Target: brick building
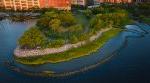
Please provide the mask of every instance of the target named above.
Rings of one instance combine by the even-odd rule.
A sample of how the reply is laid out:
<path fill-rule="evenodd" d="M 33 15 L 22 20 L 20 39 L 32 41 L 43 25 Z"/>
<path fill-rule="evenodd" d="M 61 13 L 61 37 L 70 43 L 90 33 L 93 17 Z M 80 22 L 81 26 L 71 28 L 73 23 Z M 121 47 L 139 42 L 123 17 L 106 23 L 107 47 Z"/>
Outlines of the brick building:
<path fill-rule="evenodd" d="M 62 9 L 65 10 L 70 10 L 71 8 L 71 0 L 40 0 L 40 8 L 52 8 L 50 7 L 55 8 L 62 10 Z"/>
<path fill-rule="evenodd" d="M 81 5 L 83 6 L 92 4 L 97 3 L 97 4 L 106 2 L 113 3 L 130 3 L 135 0 L 5 0 L 0 0 L 0 7 L 5 7 L 7 9 L 22 10 L 26 10 L 30 8 L 36 7 L 43 8 L 56 8 L 62 10 L 69 10 L 71 9 L 71 5 Z M 136 2 L 145 2 L 149 0 L 136 0 L 135 1 Z"/>

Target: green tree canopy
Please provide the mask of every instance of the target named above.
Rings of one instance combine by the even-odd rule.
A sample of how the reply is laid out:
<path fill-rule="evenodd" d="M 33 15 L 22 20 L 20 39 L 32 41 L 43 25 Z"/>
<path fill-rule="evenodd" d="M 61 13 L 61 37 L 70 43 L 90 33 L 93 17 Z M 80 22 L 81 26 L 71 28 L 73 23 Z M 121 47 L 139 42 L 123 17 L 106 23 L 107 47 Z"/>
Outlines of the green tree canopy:
<path fill-rule="evenodd" d="M 61 21 L 58 19 L 52 19 L 49 23 L 49 25 L 50 29 L 51 29 L 56 32 L 60 32 L 59 31 L 61 27 Z"/>
<path fill-rule="evenodd" d="M 25 32 L 21 38 L 19 40 L 19 44 L 21 48 L 25 48 L 32 49 L 39 47 L 40 47 L 40 48 L 44 46 L 46 40 L 42 33 L 41 34 L 40 29 L 39 31 L 37 27 L 33 27 L 31 28 Z"/>

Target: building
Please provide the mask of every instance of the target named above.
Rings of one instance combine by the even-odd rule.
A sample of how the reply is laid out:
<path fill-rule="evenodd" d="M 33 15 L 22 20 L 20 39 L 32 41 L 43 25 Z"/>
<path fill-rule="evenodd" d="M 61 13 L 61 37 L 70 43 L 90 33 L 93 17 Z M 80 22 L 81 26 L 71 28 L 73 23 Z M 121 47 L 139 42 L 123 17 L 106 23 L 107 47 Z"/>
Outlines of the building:
<path fill-rule="evenodd" d="M 40 8 L 40 1 L 38 0 L 23 0 L 26 1 L 27 5 L 28 10 L 30 8 L 36 7 Z"/>
<path fill-rule="evenodd" d="M 13 3 L 13 9 L 16 10 L 26 10 L 30 8 L 36 7 L 40 7 L 39 1 L 37 0 L 14 0 Z"/>
<path fill-rule="evenodd" d="M 103 2 L 110 3 L 131 3 L 133 1 L 131 0 L 96 0 L 96 2 L 105 3 Z"/>
<path fill-rule="evenodd" d="M 6 9 L 12 9 L 13 5 L 13 4 L 12 0 L 2 0 L 3 4 Z"/>
<path fill-rule="evenodd" d="M 71 10 L 71 0 L 60 0 L 62 1 L 58 0 L 50 0 L 49 3 L 49 7 L 56 8 L 62 10 Z"/>
<path fill-rule="evenodd" d="M 70 10 L 71 8 L 71 0 L 0 0 L 0 2 L 1 6 L 0 7 L 2 6 L 3 6 L 7 9 L 22 10 L 26 10 L 34 7 L 43 8 L 52 8 L 50 7 L 55 8 L 62 10 L 60 9 L 66 10 Z"/>
<path fill-rule="evenodd" d="M 71 0 L 71 4 L 74 5 L 78 5 L 85 6 L 87 4 L 87 0 Z"/>
<path fill-rule="evenodd" d="M 149 0 L 135 0 L 133 1 L 139 3 L 144 2 L 150 2 Z"/>
<path fill-rule="evenodd" d="M 71 10 L 71 0 L 40 0 L 40 8 L 56 8 L 62 10 Z"/>
<path fill-rule="evenodd" d="M 39 0 L 1 0 L 2 3 L 0 3 L 4 5 L 3 6 L 7 9 L 21 10 L 26 10 L 30 8 L 36 7 L 40 7 L 40 5 Z"/>
<path fill-rule="evenodd" d="M 0 0 L 0 8 L 3 7 L 3 2 L 4 1 Z"/>
<path fill-rule="evenodd" d="M 98 5 L 104 1 L 102 0 L 92 0 L 94 1 L 94 5 Z"/>
<path fill-rule="evenodd" d="M 69 10 L 71 9 L 71 5 L 79 5 L 84 6 L 89 5 L 87 6 L 91 5 L 95 5 L 94 4 L 98 5 L 98 4 L 107 2 L 112 3 L 129 3 L 133 1 L 131 0 L 0 0 L 0 7 L 5 7 L 7 9 L 22 10 L 26 10 L 34 7 L 43 8 L 56 8 L 62 10 Z M 136 0 L 138 2 L 147 1 L 149 0 Z"/>

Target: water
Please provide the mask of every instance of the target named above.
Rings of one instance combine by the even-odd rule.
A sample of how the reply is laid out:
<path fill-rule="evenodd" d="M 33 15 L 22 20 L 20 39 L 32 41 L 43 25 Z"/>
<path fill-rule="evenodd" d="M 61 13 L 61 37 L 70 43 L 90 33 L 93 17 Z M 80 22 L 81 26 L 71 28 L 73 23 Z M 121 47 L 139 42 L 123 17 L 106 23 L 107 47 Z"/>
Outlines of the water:
<path fill-rule="evenodd" d="M 27 28 L 35 24 L 35 20 L 30 20 L 26 22 L 19 22 L 21 23 L 12 22 L 8 20 L 4 20 L 0 22 L 0 83 L 54 83 L 106 83 L 136 83 L 134 82 L 150 83 L 150 71 L 149 73 L 150 66 L 149 68 L 150 62 L 150 50 L 149 52 L 150 46 L 150 36 L 149 32 L 150 30 L 150 26 L 149 26 L 145 24 L 138 24 L 138 27 L 134 25 L 129 25 L 127 29 L 115 37 L 109 40 L 98 52 L 94 53 L 90 56 L 88 56 L 76 59 L 66 62 L 55 64 L 47 64 L 35 67 L 23 65 L 15 62 L 14 58 L 13 57 L 13 51 L 15 48 L 17 44 L 17 40 Z M 85 67 L 90 68 L 89 70 L 75 74 L 63 77 L 50 77 L 36 76 L 28 75 L 23 71 L 29 72 L 27 73 L 33 74 L 31 73 L 36 73 L 43 71 L 54 71 L 59 74 L 66 72 L 72 72 L 85 68 Z M 108 60 L 101 64 L 99 64 L 104 58 Z M 23 69 L 25 71 L 17 70 L 19 69 Z M 95 66 L 93 67 L 90 66 Z"/>

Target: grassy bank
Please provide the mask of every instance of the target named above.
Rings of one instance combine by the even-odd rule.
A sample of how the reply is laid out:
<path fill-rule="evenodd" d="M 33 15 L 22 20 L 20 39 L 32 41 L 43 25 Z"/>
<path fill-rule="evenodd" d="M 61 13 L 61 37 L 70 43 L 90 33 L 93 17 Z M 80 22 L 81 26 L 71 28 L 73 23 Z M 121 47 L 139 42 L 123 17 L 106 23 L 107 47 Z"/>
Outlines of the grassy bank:
<path fill-rule="evenodd" d="M 56 63 L 66 61 L 68 61 L 72 59 L 81 57 L 82 56 L 89 55 L 94 52 L 95 52 L 101 47 L 111 38 L 117 35 L 121 30 L 122 29 L 115 28 L 111 29 L 111 30 L 104 33 L 103 33 L 102 37 L 101 37 L 93 42 L 90 43 L 84 46 L 77 48 L 75 48 L 65 52 L 57 54 L 44 55 L 44 56 L 35 57 L 19 58 L 15 57 L 17 62 L 19 62 L 23 64 L 32 65 L 38 65 L 46 63 Z"/>

